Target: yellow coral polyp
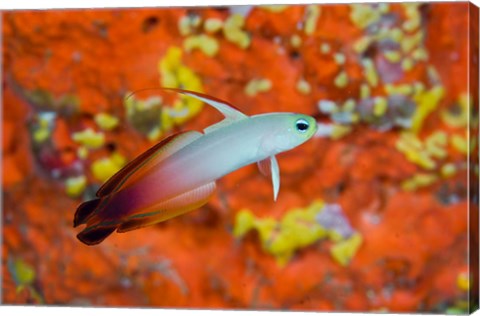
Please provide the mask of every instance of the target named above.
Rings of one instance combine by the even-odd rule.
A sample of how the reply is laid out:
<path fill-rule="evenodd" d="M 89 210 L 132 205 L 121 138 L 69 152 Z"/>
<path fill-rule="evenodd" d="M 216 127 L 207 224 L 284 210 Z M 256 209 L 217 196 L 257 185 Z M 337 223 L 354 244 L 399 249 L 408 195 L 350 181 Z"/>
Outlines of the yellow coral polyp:
<path fill-rule="evenodd" d="M 161 114 L 161 125 L 164 131 L 165 130 L 167 131 L 174 127 L 175 122 L 173 117 L 169 115 L 168 111 L 167 111 L 164 109 Z"/>
<path fill-rule="evenodd" d="M 405 147 L 412 148 L 416 150 L 420 150 L 423 149 L 423 144 L 417 136 L 411 133 L 407 132 L 402 132 L 404 133 L 401 133 L 399 141 L 397 143 L 397 148 L 400 150 L 399 146 L 401 146 L 405 145 Z"/>
<path fill-rule="evenodd" d="M 349 239 L 340 241 L 331 247 L 330 251 L 331 255 L 336 262 L 343 266 L 347 266 L 349 264 L 353 257 L 360 247 L 363 241 L 363 237 L 357 233 L 352 235 Z"/>
<path fill-rule="evenodd" d="M 33 137 L 36 143 L 41 143 L 45 141 L 50 137 L 51 133 L 49 128 L 41 126 L 42 127 L 37 128 L 33 133 Z"/>
<path fill-rule="evenodd" d="M 402 51 L 405 53 L 407 53 L 411 52 L 414 48 L 419 46 L 422 42 L 424 38 L 424 34 L 425 35 L 423 30 L 418 31 L 412 35 L 408 36 L 404 36 L 403 40 L 400 42 Z"/>
<path fill-rule="evenodd" d="M 87 158 L 89 153 L 88 149 L 84 146 L 80 146 L 77 150 L 77 156 L 82 159 L 86 159 Z"/>
<path fill-rule="evenodd" d="M 418 61 L 424 61 L 428 60 L 428 53 L 426 49 L 422 47 L 420 48 L 418 48 L 413 51 L 412 54 L 413 59 L 417 60 Z"/>
<path fill-rule="evenodd" d="M 320 46 L 320 50 L 322 54 L 328 54 L 330 52 L 331 48 L 329 44 L 327 43 L 322 43 Z"/>
<path fill-rule="evenodd" d="M 103 130 L 109 131 L 113 129 L 118 125 L 119 121 L 119 119 L 107 113 L 99 113 L 95 115 L 94 119 L 97 125 Z"/>
<path fill-rule="evenodd" d="M 449 126 L 457 128 L 466 127 L 468 123 L 468 119 L 470 110 L 469 103 L 469 99 L 467 94 L 462 94 L 459 98 L 455 105 L 457 108 L 443 110 L 441 113 L 441 117 L 444 123 Z"/>
<path fill-rule="evenodd" d="M 255 218 L 251 211 L 247 209 L 243 209 L 237 213 L 236 219 L 233 232 L 234 237 L 239 238 L 243 237 L 247 232 L 254 228 L 255 220 Z"/>
<path fill-rule="evenodd" d="M 87 180 L 86 176 L 82 175 L 80 175 L 80 176 L 68 178 L 65 183 L 65 188 L 66 192 L 69 197 L 75 198 L 79 196 L 83 193 L 85 189 L 87 184 Z"/>
<path fill-rule="evenodd" d="M 410 58 L 404 58 L 406 59 L 402 60 L 401 66 L 404 71 L 409 71 L 413 69 L 414 65 L 414 63 L 412 59 Z"/>
<path fill-rule="evenodd" d="M 379 80 L 377 72 L 375 68 L 375 66 L 372 60 L 368 58 L 364 58 L 361 62 L 364 69 L 364 74 L 370 86 L 375 87 L 378 85 Z"/>
<path fill-rule="evenodd" d="M 334 81 L 334 85 L 338 88 L 344 88 L 348 85 L 349 81 L 348 74 L 345 72 L 347 71 L 342 71 L 335 77 Z"/>
<path fill-rule="evenodd" d="M 231 29 L 226 29 L 225 31 L 225 35 L 226 39 L 240 47 L 240 48 L 245 49 L 249 47 L 250 43 L 250 38 L 247 33 L 239 29 L 233 28 Z"/>
<path fill-rule="evenodd" d="M 215 18 L 210 18 L 206 20 L 204 24 L 204 30 L 209 33 L 215 33 L 220 30 L 221 30 L 223 26 L 223 22 L 221 19 Z"/>
<path fill-rule="evenodd" d="M 337 233 L 332 230 L 328 230 L 320 225 L 316 220 L 316 216 L 321 212 L 324 206 L 324 202 L 320 200 L 315 200 L 308 206 L 304 208 L 294 208 L 290 210 L 279 221 L 272 218 L 259 219 L 255 217 L 249 209 L 243 209 L 237 213 L 233 234 L 237 238 L 242 237 L 252 229 L 258 232 L 263 250 L 273 255 L 280 266 L 285 266 L 295 253 L 297 249 L 303 248 L 313 244 L 319 240 L 329 238 L 335 242 L 338 249 L 334 250 L 335 256 L 339 256 L 341 262 L 347 262 L 354 255 L 360 237 L 353 235 L 352 238 L 345 240 Z"/>
<path fill-rule="evenodd" d="M 182 65 L 182 66 L 177 68 L 176 71 L 179 84 L 178 88 L 179 87 L 184 87 L 185 89 L 200 92 L 203 90 L 202 85 L 200 78 L 193 71 L 193 70 L 187 67 Z"/>
<path fill-rule="evenodd" d="M 244 91 L 248 96 L 254 96 L 261 92 L 265 92 L 270 90 L 272 86 L 272 82 L 268 79 L 251 79 L 247 84 Z"/>
<path fill-rule="evenodd" d="M 418 7 L 418 3 L 406 3 L 404 4 L 405 12 L 407 19 L 403 24 L 402 26 L 406 31 L 411 32 L 420 27 L 421 17 L 420 12 Z"/>
<path fill-rule="evenodd" d="M 425 148 L 426 150 L 432 157 L 442 159 L 446 157 L 448 155 L 446 150 L 445 147 L 446 146 L 448 141 L 446 133 L 442 131 L 438 131 L 429 136 L 425 141 Z"/>
<path fill-rule="evenodd" d="M 435 174 L 421 173 L 415 175 L 411 178 L 404 181 L 401 184 L 402 189 L 406 191 L 413 191 L 419 188 L 425 187 L 430 185 L 436 182 L 438 178 Z"/>
<path fill-rule="evenodd" d="M 413 133 L 417 134 L 420 130 L 426 117 L 431 113 L 437 108 L 440 101 L 443 97 L 445 92 L 443 86 L 435 86 L 429 90 L 421 92 L 414 97 L 414 99 L 416 102 L 417 106 L 412 118 L 412 124 L 411 129 Z"/>
<path fill-rule="evenodd" d="M 296 34 L 294 34 L 290 39 L 290 43 L 292 47 L 297 48 L 301 46 L 302 42 L 302 40 L 300 36 Z"/>
<path fill-rule="evenodd" d="M 352 127 L 350 126 L 337 124 L 333 124 L 332 132 L 330 136 L 331 139 L 336 140 L 337 140 L 347 135 L 352 131 Z"/>
<path fill-rule="evenodd" d="M 360 98 L 362 99 L 366 99 L 371 96 L 369 95 L 371 94 L 370 87 L 368 84 L 362 84 L 360 88 Z"/>
<path fill-rule="evenodd" d="M 13 271 L 15 280 L 18 286 L 23 288 L 23 287 L 31 285 L 34 281 L 36 277 L 36 274 L 34 269 L 28 264 L 22 260 L 20 259 L 16 259 L 13 263 Z"/>
<path fill-rule="evenodd" d="M 420 24 L 420 19 L 419 17 L 415 17 L 406 21 L 402 24 L 402 28 L 406 31 L 411 32 L 419 28 Z"/>
<path fill-rule="evenodd" d="M 296 88 L 298 92 L 302 94 L 307 95 L 311 92 L 311 87 L 309 83 L 304 79 L 300 79 L 297 83 Z"/>
<path fill-rule="evenodd" d="M 334 53 L 334 58 L 335 62 L 339 65 L 344 65 L 346 61 L 346 58 L 344 54 L 340 53 L 336 53 L 335 55 Z"/>
<path fill-rule="evenodd" d="M 384 56 L 386 59 L 387 60 L 392 63 L 397 63 L 401 60 L 401 56 L 402 57 L 400 52 L 393 50 L 389 50 L 384 52 Z"/>
<path fill-rule="evenodd" d="M 251 42 L 250 37 L 246 32 L 241 29 L 244 25 L 245 21 L 243 16 L 239 14 L 233 14 L 225 21 L 223 29 L 223 33 L 226 39 L 231 42 L 235 44 L 241 48 L 244 49 L 248 48 Z"/>
<path fill-rule="evenodd" d="M 206 56 L 211 57 L 215 56 L 219 50 L 219 44 L 215 38 L 204 34 L 199 35 L 194 35 L 190 36 L 185 39 L 183 44 L 185 51 L 189 52 L 195 49 L 201 50 Z"/>
<path fill-rule="evenodd" d="M 180 18 L 178 22 L 178 26 L 180 34 L 183 36 L 187 35 L 191 33 L 191 29 L 190 20 L 188 16 L 184 16 Z"/>
<path fill-rule="evenodd" d="M 374 40 L 372 37 L 368 36 L 364 36 L 358 40 L 353 44 L 353 48 L 356 53 L 360 54 L 366 51 L 366 50 Z"/>
<path fill-rule="evenodd" d="M 370 4 L 351 4 L 350 6 L 351 10 L 350 14 L 350 18 L 354 24 L 358 27 L 362 29 L 366 28 L 369 25 L 378 21 L 382 15 L 382 11 L 375 8 Z"/>
<path fill-rule="evenodd" d="M 355 110 L 356 104 L 355 100 L 351 98 L 350 98 L 346 100 L 342 106 L 342 110 L 346 112 L 353 112 Z"/>
<path fill-rule="evenodd" d="M 275 219 L 271 218 L 266 218 L 261 220 L 257 220 L 255 223 L 255 227 L 259 234 L 260 239 L 262 243 L 263 248 L 266 250 L 270 249 L 269 248 L 269 244 L 271 243 L 273 233 L 276 229 L 278 225 L 277 221 Z"/>
<path fill-rule="evenodd" d="M 200 17 L 198 16 L 184 16 L 179 19 L 178 24 L 179 31 L 182 36 L 186 36 L 192 34 L 196 28 L 200 25 L 201 21 Z"/>
<path fill-rule="evenodd" d="M 411 161 L 417 164 L 421 167 L 427 170 L 431 170 L 435 169 L 437 165 L 435 161 L 426 153 L 422 152 L 410 152 L 408 153 L 407 154 L 407 158 Z"/>
<path fill-rule="evenodd" d="M 444 165 L 443 165 L 440 170 L 440 173 L 443 178 L 448 178 L 456 174 L 457 169 L 456 165 L 452 163 L 448 163 Z"/>
<path fill-rule="evenodd" d="M 277 13 L 281 12 L 288 8 L 288 5 L 261 5 L 260 8 L 262 8 L 262 9 L 270 12 Z"/>
<path fill-rule="evenodd" d="M 404 32 L 401 29 L 397 28 L 392 28 L 388 33 L 388 38 L 397 43 L 399 43 L 403 40 L 404 36 Z"/>
<path fill-rule="evenodd" d="M 461 272 L 457 277 L 456 283 L 458 288 L 463 291 L 468 291 L 470 288 L 469 276 L 467 272 Z"/>
<path fill-rule="evenodd" d="M 80 132 L 77 132 L 72 135 L 72 139 L 76 142 L 90 149 L 95 149 L 99 148 L 103 146 L 105 141 L 105 135 L 101 132 L 96 133 L 93 129 L 89 128 Z"/>
<path fill-rule="evenodd" d="M 396 148 L 403 153 L 408 160 L 417 165 L 427 170 L 432 170 L 436 168 L 437 164 L 432 158 L 431 152 L 426 149 L 424 145 L 413 133 L 403 132 L 400 137 L 396 144 Z M 432 142 L 433 145 L 438 146 L 436 143 Z M 441 148 L 434 149 L 440 151 Z"/>
<path fill-rule="evenodd" d="M 135 114 L 136 112 L 140 112 L 148 110 L 154 107 L 157 107 L 162 105 L 162 98 L 156 96 L 150 97 L 149 98 L 144 100 L 136 99 L 135 96 L 131 96 L 126 99 L 124 104 L 126 109 L 127 115 L 127 116 L 131 116 Z M 128 96 L 131 93 L 127 93 Z"/>
<path fill-rule="evenodd" d="M 382 97 L 377 97 L 374 99 L 374 103 L 373 112 L 374 116 L 380 117 L 384 115 L 387 111 L 388 107 L 388 102 L 386 98 Z"/>
<path fill-rule="evenodd" d="M 244 26 L 245 22 L 245 17 L 240 14 L 232 14 L 225 22 L 224 27 L 227 28 L 240 28 Z"/>
<path fill-rule="evenodd" d="M 182 52 L 180 48 L 176 47 L 170 47 L 165 56 L 159 63 L 159 69 L 162 79 L 162 86 L 185 89 L 199 92 L 203 92 L 203 86 L 200 77 L 189 68 L 182 63 Z M 163 130 L 168 131 L 176 124 L 182 124 L 192 117 L 199 113 L 203 107 L 203 102 L 193 98 L 181 95 L 172 107 L 164 106 L 160 119 Z M 207 51 L 206 55 L 212 53 L 208 49 L 212 49 L 207 47 Z M 210 38 L 207 34 L 199 38 Z"/>
<path fill-rule="evenodd" d="M 309 35 L 313 34 L 316 28 L 317 20 L 319 19 L 321 11 L 319 5 L 315 5 L 311 4 L 313 5 L 308 5 L 306 8 L 306 18 L 304 26 L 304 30 L 305 34 Z"/>
<path fill-rule="evenodd" d="M 385 91 L 390 95 L 396 94 L 405 95 L 409 95 L 413 93 L 413 86 L 409 84 L 404 84 L 396 85 L 389 84 L 385 85 Z"/>
<path fill-rule="evenodd" d="M 123 167 L 126 161 L 124 157 L 118 153 L 114 153 L 109 157 L 99 159 L 93 162 L 91 166 L 91 170 L 94 177 L 99 181 L 103 183 L 106 181 Z"/>
<path fill-rule="evenodd" d="M 164 72 L 173 72 L 182 65 L 181 59 L 182 57 L 182 50 L 178 47 L 173 46 L 168 49 L 165 55 L 161 60 L 159 63 L 159 69 L 162 75 L 163 75 Z"/>
<path fill-rule="evenodd" d="M 457 134 L 455 134 L 450 138 L 450 142 L 454 149 L 458 151 L 460 153 L 466 155 L 470 152 L 469 151 L 468 141 L 466 137 L 463 137 Z"/>
<path fill-rule="evenodd" d="M 160 127 L 159 126 L 155 126 L 147 135 L 147 138 L 151 141 L 157 141 L 162 135 L 162 131 Z"/>

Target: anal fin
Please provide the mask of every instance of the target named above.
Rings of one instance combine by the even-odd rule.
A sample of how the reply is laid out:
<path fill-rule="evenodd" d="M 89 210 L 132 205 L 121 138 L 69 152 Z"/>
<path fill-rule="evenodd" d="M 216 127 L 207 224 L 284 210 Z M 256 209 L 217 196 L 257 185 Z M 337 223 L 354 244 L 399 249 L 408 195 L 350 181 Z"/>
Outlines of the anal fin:
<path fill-rule="evenodd" d="M 124 232 L 152 225 L 180 215 L 192 210 L 196 209 L 207 203 L 214 192 L 216 187 L 215 182 L 209 183 L 175 197 L 159 203 L 151 207 L 146 210 L 142 210 L 142 213 L 132 216 L 126 221 L 119 226 L 117 232 Z"/>

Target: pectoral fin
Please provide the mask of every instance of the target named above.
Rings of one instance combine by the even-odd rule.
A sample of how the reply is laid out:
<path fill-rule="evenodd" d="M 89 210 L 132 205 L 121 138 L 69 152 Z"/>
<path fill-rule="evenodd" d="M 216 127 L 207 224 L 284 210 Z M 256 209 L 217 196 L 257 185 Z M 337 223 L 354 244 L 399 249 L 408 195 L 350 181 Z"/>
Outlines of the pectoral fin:
<path fill-rule="evenodd" d="M 117 191 L 134 183 L 153 167 L 155 166 L 164 159 L 192 142 L 200 137 L 202 133 L 195 131 L 189 131 L 187 132 L 177 133 L 166 138 L 146 151 L 130 162 L 114 175 L 105 183 L 101 187 L 96 193 L 97 197 L 101 197 Z"/>
<path fill-rule="evenodd" d="M 268 158 L 258 162 L 258 167 L 260 171 L 264 176 L 268 176 L 271 175 L 273 188 L 274 200 L 276 201 L 278 194 L 280 186 L 279 166 L 275 156 L 272 156 Z"/>
<path fill-rule="evenodd" d="M 257 162 L 258 170 L 259 168 L 260 173 L 266 177 L 269 177 L 271 174 L 271 158 L 269 157 L 265 159 Z"/>
<path fill-rule="evenodd" d="M 215 182 L 211 182 L 188 192 L 181 194 L 175 197 L 155 205 L 146 210 L 143 210 L 142 213 L 132 216 L 118 227 L 118 232 L 125 232 L 136 229 L 155 224 L 177 216 L 198 208 L 207 203 L 215 190 L 216 186 Z"/>

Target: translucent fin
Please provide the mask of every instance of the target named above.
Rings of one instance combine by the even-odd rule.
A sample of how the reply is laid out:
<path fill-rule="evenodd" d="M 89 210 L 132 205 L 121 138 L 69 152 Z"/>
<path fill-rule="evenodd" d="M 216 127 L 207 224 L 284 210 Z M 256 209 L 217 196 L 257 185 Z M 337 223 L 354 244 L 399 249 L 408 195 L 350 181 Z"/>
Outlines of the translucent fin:
<path fill-rule="evenodd" d="M 129 163 L 114 175 L 97 191 L 96 196 L 101 197 L 117 191 L 122 187 L 126 187 L 134 183 L 144 175 L 148 171 L 164 159 L 180 149 L 184 147 L 200 137 L 202 133 L 195 131 L 189 131 L 172 135 L 166 138 L 143 153 Z"/>
<path fill-rule="evenodd" d="M 261 161 L 257 162 L 258 167 L 261 173 L 265 176 L 270 176 L 271 174 L 273 188 L 274 200 L 276 201 L 278 194 L 280 186 L 279 166 L 275 156 L 272 156 L 268 158 Z"/>
<path fill-rule="evenodd" d="M 266 177 L 270 176 L 271 172 L 271 166 L 270 168 L 271 163 L 270 161 L 270 157 L 269 157 L 265 159 L 257 162 L 257 164 L 258 168 L 262 175 L 266 176 Z"/>
<path fill-rule="evenodd" d="M 271 161 L 270 167 L 272 179 L 273 191 L 274 197 L 274 201 L 278 200 L 277 199 L 278 194 L 280 186 L 280 181 L 279 168 L 278 163 L 274 155 L 270 157 L 270 163 Z"/>
<path fill-rule="evenodd" d="M 214 192 L 216 187 L 215 182 L 212 182 L 160 203 L 137 215 L 132 216 L 129 220 L 120 225 L 117 231 L 120 232 L 124 232 L 152 225 L 172 218 L 198 208 L 207 203 Z"/>
<path fill-rule="evenodd" d="M 78 226 L 78 225 L 86 223 L 91 216 L 94 215 L 97 208 L 101 199 L 96 199 L 88 201 L 87 201 L 81 204 L 80 205 L 77 209 L 74 216 L 74 227 Z"/>

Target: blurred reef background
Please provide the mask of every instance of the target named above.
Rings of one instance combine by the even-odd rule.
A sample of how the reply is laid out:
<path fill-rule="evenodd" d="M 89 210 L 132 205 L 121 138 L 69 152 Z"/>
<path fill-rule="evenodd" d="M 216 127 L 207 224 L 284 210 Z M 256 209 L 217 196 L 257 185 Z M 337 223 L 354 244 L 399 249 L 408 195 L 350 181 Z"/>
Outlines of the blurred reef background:
<path fill-rule="evenodd" d="M 468 86 L 468 3 L 436 3 L 270 6 L 23 11 L 2 13 L 3 60 L 3 196 L 2 301 L 7 304 L 25 304 L 305 310 L 326 311 L 425 312 L 466 313 L 469 284 L 467 236 L 467 159 L 469 151 L 479 151 L 476 139 L 467 139 L 469 108 Z M 249 115 L 279 111 L 295 111 L 316 116 L 320 125 L 318 136 L 296 149 L 278 156 L 282 185 L 277 202 L 273 202 L 271 183 L 252 164 L 219 180 L 216 196 L 203 208 L 155 226 L 111 237 L 93 248 L 80 243 L 72 226 L 74 210 L 81 201 L 92 198 L 99 186 L 131 159 L 173 132 L 204 128 L 221 119 L 221 114 L 191 98 L 142 90 L 125 99 L 134 91 L 161 86 L 176 87 L 203 92 L 228 101 Z"/>

